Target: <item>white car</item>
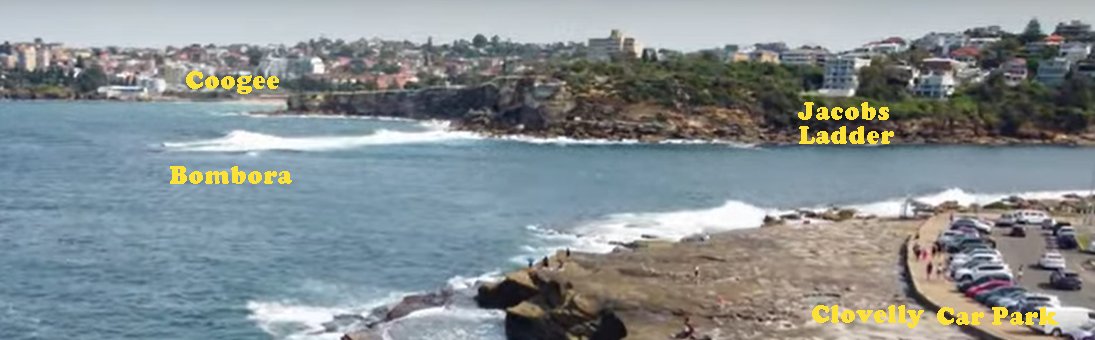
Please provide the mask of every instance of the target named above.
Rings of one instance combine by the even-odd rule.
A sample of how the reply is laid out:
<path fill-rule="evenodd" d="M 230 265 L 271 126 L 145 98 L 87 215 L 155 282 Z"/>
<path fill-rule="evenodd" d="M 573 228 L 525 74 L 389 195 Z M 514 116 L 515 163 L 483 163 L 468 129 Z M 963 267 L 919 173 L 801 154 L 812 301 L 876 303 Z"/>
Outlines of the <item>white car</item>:
<path fill-rule="evenodd" d="M 969 256 L 957 257 L 952 259 L 950 263 L 950 268 L 952 269 L 960 267 L 970 262 L 975 261 L 983 261 L 991 263 L 995 263 L 1002 262 L 1002 258 L 997 254 L 985 253 L 975 254 Z"/>
<path fill-rule="evenodd" d="M 1065 332 L 1065 334 L 1069 339 L 1074 340 L 1091 339 L 1089 338 L 1095 337 L 1095 322 L 1089 322 Z"/>
<path fill-rule="evenodd" d="M 1038 293 L 1026 293 L 1022 300 L 1023 304 L 1039 303 L 1043 303 L 1048 305 L 1051 307 L 1060 307 L 1061 305 L 1060 301 L 1058 297 L 1054 295 Z"/>
<path fill-rule="evenodd" d="M 998 274 L 1005 275 L 1009 277 L 1013 276 L 1009 267 L 1003 263 L 989 263 L 987 264 L 983 264 L 973 268 L 962 268 L 955 271 L 953 275 L 953 279 L 960 281 L 971 280 L 975 280 L 988 275 Z"/>
<path fill-rule="evenodd" d="M 1046 252 L 1040 259 L 1038 263 L 1041 268 L 1050 269 L 1066 269 L 1066 264 L 1065 259 L 1060 253 L 1054 252 Z"/>
<path fill-rule="evenodd" d="M 1063 227 L 1059 228 L 1056 235 L 1059 236 L 1076 236 L 1076 231 L 1074 227 L 1068 226 Z"/>
<path fill-rule="evenodd" d="M 1020 210 L 1012 213 L 1016 224 L 1042 225 L 1047 220 L 1051 218 L 1047 213 L 1043 211 L 1033 210 Z"/>
<path fill-rule="evenodd" d="M 1016 225 L 1016 217 L 1015 213 L 1010 212 L 1002 214 L 996 221 L 995 225 L 999 227 L 1010 227 Z"/>
<path fill-rule="evenodd" d="M 965 217 L 955 219 L 951 224 L 949 229 L 954 230 L 965 228 L 973 229 L 985 234 L 991 234 L 992 228 L 993 227 L 978 219 L 974 218 Z"/>

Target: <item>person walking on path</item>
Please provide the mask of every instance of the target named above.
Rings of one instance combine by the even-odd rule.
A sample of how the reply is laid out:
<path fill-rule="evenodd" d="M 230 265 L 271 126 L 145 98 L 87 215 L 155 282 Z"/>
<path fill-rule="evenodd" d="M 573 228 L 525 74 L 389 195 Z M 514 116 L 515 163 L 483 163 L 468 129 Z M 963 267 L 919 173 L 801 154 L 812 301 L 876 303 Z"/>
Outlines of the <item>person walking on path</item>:
<path fill-rule="evenodd" d="M 919 261 L 922 259 L 921 256 L 921 249 L 919 243 L 913 245 L 913 251 L 916 257 L 917 261 Z"/>
<path fill-rule="evenodd" d="M 1020 265 L 1017 270 L 1015 278 L 1015 283 L 1017 284 L 1021 283 L 1021 280 L 1023 276 L 1023 273 L 1024 265 Z"/>
<path fill-rule="evenodd" d="M 932 273 L 933 269 L 933 262 L 928 262 L 926 269 L 926 271 L 927 277 L 926 275 L 927 280 L 930 280 L 931 278 Z"/>

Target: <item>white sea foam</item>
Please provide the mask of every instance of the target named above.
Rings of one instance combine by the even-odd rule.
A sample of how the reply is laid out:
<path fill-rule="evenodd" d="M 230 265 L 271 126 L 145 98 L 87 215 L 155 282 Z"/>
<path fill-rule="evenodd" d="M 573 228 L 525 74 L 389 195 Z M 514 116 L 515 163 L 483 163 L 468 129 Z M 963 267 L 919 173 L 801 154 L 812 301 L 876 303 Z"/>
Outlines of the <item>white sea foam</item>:
<path fill-rule="evenodd" d="M 678 145 L 722 145 L 736 148 L 749 149 L 759 148 L 753 144 L 719 140 L 681 139 L 672 139 L 659 141 L 651 143 L 647 143 L 632 139 L 613 140 L 607 139 L 577 139 L 566 137 L 536 137 L 524 135 L 507 135 L 505 136 L 493 136 L 489 138 L 498 140 L 519 142 L 528 144 L 565 146 L 572 145 L 594 146 L 601 145 L 644 145 L 655 144 Z"/>
<path fill-rule="evenodd" d="M 701 233 L 711 233 L 738 229 L 760 227 L 766 215 L 778 215 L 798 210 L 797 208 L 779 208 L 762 207 L 732 199 L 717 207 L 664 212 L 647 212 L 614 214 L 557 230 L 538 226 L 527 226 L 528 230 L 538 238 L 541 244 L 523 246 L 524 254 L 510 259 L 512 263 L 525 264 L 528 258 L 537 259 L 564 248 L 570 248 L 578 251 L 602 253 L 611 251 L 617 244 L 651 237 L 670 240 L 679 240 L 684 237 Z M 964 205 L 975 203 L 986 204 L 1011 196 L 1033 199 L 1059 198 L 1067 194 L 1087 195 L 1090 190 L 1072 190 L 1005 193 L 971 193 L 958 188 L 953 188 L 930 194 L 908 197 L 921 202 L 935 205 L 948 201 L 955 201 Z M 845 207 L 855 209 L 862 215 L 873 215 L 881 217 L 899 217 L 906 198 L 895 198 L 870 203 L 841 205 Z M 805 210 L 824 210 L 824 207 L 805 208 Z"/>
<path fill-rule="evenodd" d="M 1016 196 L 1028 199 L 1045 199 L 1060 198 L 1067 194 L 1087 195 L 1090 191 L 1084 190 L 1043 191 L 1025 192 L 999 193 L 972 193 L 959 188 L 951 188 L 940 192 L 920 196 L 908 197 L 916 201 L 933 205 L 937 205 L 947 201 L 954 201 L 962 205 L 976 204 L 985 205 L 1012 196 Z M 895 198 L 871 203 L 850 205 L 847 207 L 856 209 L 861 214 L 867 214 L 885 217 L 895 217 L 901 215 L 906 198 Z"/>
<path fill-rule="evenodd" d="M 382 129 L 366 135 L 352 136 L 322 136 L 300 137 L 284 137 L 242 130 L 235 130 L 222 137 L 218 138 L 188 142 L 167 142 L 162 144 L 166 149 L 172 151 L 201 152 L 238 152 L 261 151 L 323 151 L 347 149 L 378 145 L 411 144 L 434 143 L 461 140 L 473 140 L 481 138 L 472 133 L 456 132 L 437 129 L 411 132 L 386 130 Z"/>

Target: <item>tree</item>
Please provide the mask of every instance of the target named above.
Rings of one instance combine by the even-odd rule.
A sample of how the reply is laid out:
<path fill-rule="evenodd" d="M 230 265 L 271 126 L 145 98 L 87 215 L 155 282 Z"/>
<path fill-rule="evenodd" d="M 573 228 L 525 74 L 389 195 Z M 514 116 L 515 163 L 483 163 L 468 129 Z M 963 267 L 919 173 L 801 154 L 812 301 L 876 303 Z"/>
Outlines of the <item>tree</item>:
<path fill-rule="evenodd" d="M 79 74 L 76 80 L 75 85 L 76 90 L 81 93 L 91 93 L 96 91 L 100 87 L 108 84 L 108 80 L 107 76 L 99 66 L 94 66 Z"/>
<path fill-rule="evenodd" d="M 1023 32 L 1019 36 L 1020 41 L 1024 43 L 1028 43 L 1032 42 L 1039 41 L 1046 37 L 1042 30 L 1039 22 L 1036 18 L 1032 18 L 1028 23 Z"/>
<path fill-rule="evenodd" d="M 485 47 L 488 43 L 489 42 L 486 36 L 482 34 L 478 34 L 476 35 L 475 35 L 472 41 L 473 46 L 477 48 L 481 48 Z"/>

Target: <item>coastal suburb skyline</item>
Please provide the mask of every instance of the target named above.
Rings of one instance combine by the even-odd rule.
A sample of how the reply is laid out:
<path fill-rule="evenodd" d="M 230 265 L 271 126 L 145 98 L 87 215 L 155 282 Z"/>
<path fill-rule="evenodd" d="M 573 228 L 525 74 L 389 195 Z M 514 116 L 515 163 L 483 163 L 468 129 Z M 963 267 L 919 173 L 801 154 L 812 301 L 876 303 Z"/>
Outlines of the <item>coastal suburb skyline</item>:
<path fill-rule="evenodd" d="M 26 13 L 0 19 L 0 40 L 27 41 L 37 38 L 81 47 L 100 46 L 155 47 L 213 43 L 290 44 L 320 37 L 348 40 L 377 37 L 384 39 L 424 42 L 431 36 L 436 44 L 471 38 L 476 34 L 495 35 L 518 42 L 544 43 L 566 41 L 584 42 L 589 38 L 607 36 L 610 29 L 619 29 L 648 46 L 690 51 L 734 44 L 782 41 L 792 45 L 819 45 L 837 50 L 850 49 L 871 41 L 893 36 L 915 38 L 929 32 L 959 31 L 975 26 L 998 25 L 1009 31 L 1020 31 L 1032 17 L 1039 19 L 1044 32 L 1051 33 L 1058 22 L 1072 20 L 1095 21 L 1095 1 L 1083 0 L 1054 1 L 982 0 L 958 1 L 843 0 L 823 1 L 783 0 L 757 1 L 636 0 L 628 1 L 512 1 L 486 0 L 455 2 L 438 0 L 378 1 L 320 0 L 311 1 L 257 0 L 225 1 L 196 0 L 183 3 L 124 0 L 84 1 L 50 0 L 4 4 L 7 13 Z"/>

